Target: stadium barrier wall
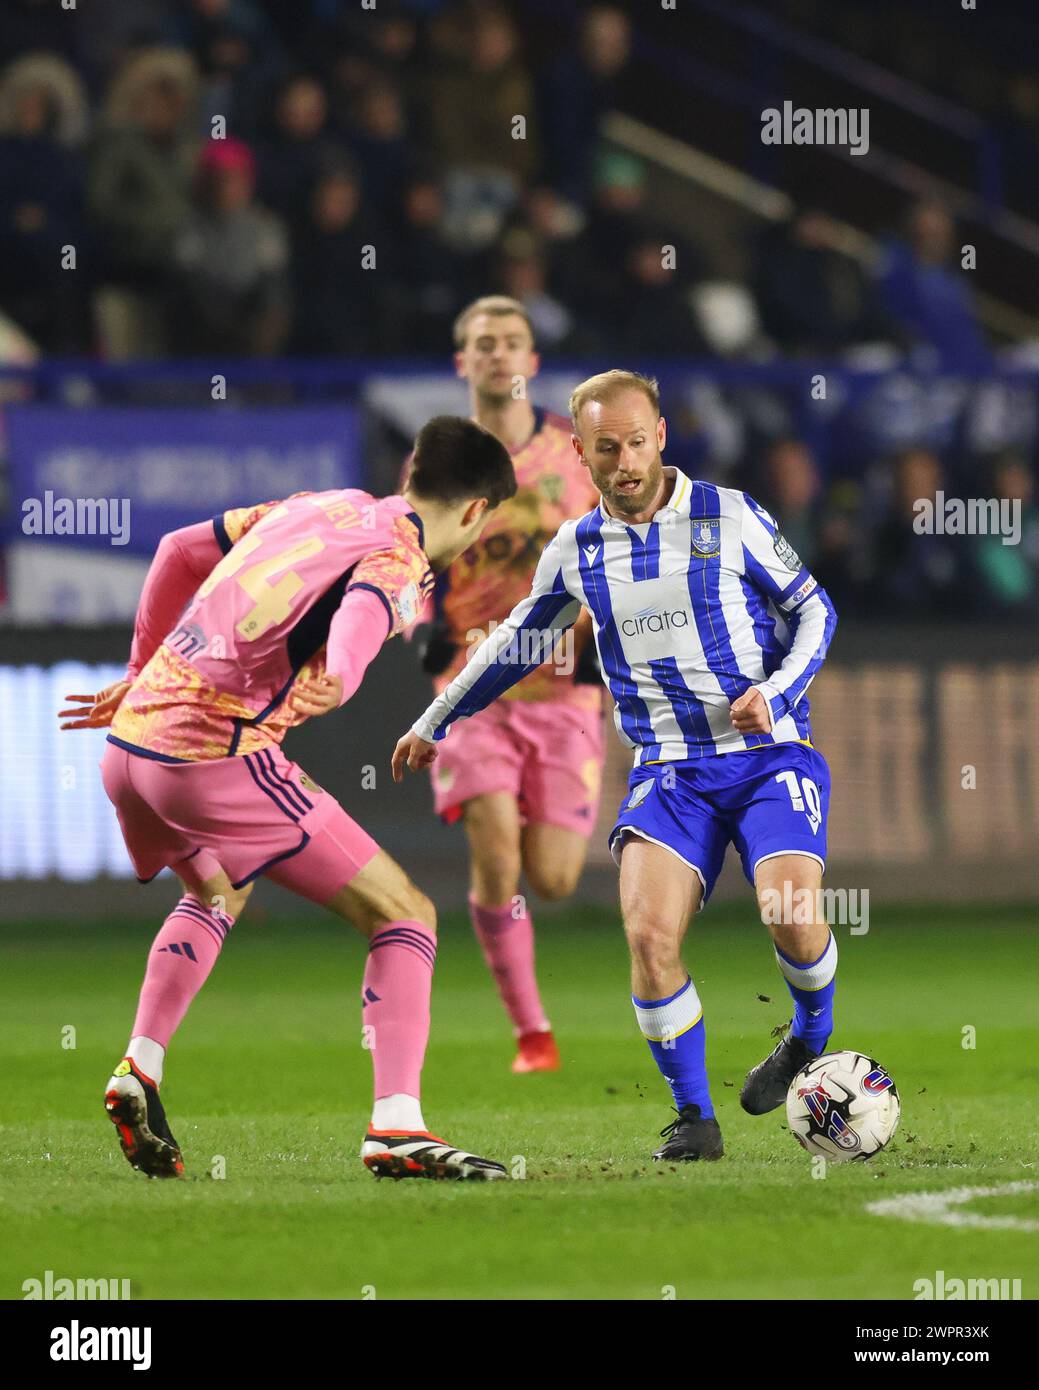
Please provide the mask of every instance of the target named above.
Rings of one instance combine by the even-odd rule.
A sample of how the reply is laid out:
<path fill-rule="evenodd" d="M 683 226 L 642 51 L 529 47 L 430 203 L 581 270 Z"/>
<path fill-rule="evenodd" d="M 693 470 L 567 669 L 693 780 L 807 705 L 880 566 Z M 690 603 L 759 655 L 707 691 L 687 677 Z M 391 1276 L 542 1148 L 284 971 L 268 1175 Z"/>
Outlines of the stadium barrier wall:
<path fill-rule="evenodd" d="M 827 886 L 869 891 L 874 900 L 1038 899 L 1033 851 L 1039 836 L 1039 747 L 1033 735 L 1039 716 L 1039 633 L 991 626 L 895 626 L 848 623 L 840 629 L 829 660 L 812 688 L 814 740 L 830 762 L 833 778 Z M 0 630 L 0 919 L 73 915 L 142 914 L 152 920 L 170 884 L 141 889 L 134 883 L 96 769 L 104 734 L 58 731 L 54 715 L 63 695 L 81 685 L 90 690 L 110 679 L 125 661 L 130 632 L 122 627 Z M 433 819 L 426 777 L 409 775 L 402 786 L 393 785 L 388 764 L 393 745 L 429 700 L 429 686 L 409 645 L 393 641 L 378 656 L 361 690 L 345 710 L 292 731 L 286 747 L 445 908 L 464 905 L 466 874 L 463 832 Z M 616 872 L 606 850 L 606 836 L 626 786 L 631 758 L 610 729 L 602 806 L 579 895 L 609 903 L 616 901 Z M 717 897 L 747 894 L 731 854 Z M 256 900 L 284 905 L 279 890 L 263 884 Z"/>

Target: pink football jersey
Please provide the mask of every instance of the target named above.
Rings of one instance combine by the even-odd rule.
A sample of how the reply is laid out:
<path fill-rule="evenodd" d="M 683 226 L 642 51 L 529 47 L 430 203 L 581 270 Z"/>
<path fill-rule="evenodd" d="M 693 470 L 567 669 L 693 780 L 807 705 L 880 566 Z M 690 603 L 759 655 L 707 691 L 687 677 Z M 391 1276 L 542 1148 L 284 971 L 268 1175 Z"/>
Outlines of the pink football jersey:
<path fill-rule="evenodd" d="M 138 676 L 118 711 L 110 731 L 121 742 L 168 758 L 192 760 L 247 753 L 281 739 L 289 726 L 302 721 L 286 700 L 295 680 L 322 674 L 329 627 L 347 589 L 359 585 L 376 591 L 387 607 L 390 637 L 414 621 L 434 581 L 422 545 L 421 523 L 402 496 L 377 499 L 358 489 L 296 495 L 284 501 L 226 513 L 213 524 L 225 556 L 199 587 L 178 622 Z"/>
<path fill-rule="evenodd" d="M 449 636 L 457 649 L 453 662 L 434 682 L 438 694 L 457 675 L 492 624 L 503 621 L 517 604 L 527 597 L 542 550 L 566 520 L 581 516 L 599 504 L 599 494 L 572 446 L 570 420 L 538 408 L 532 437 L 511 455 L 517 481 L 517 493 L 493 512 L 479 539 L 451 565 L 436 586 L 436 610 L 448 625 Z M 524 701 L 560 700 L 593 709 L 602 702 L 600 685 L 575 685 L 571 679 L 560 678 L 560 666 L 548 661 L 501 697 Z M 590 626 L 583 616 L 575 632 L 580 645 L 591 640 Z"/>

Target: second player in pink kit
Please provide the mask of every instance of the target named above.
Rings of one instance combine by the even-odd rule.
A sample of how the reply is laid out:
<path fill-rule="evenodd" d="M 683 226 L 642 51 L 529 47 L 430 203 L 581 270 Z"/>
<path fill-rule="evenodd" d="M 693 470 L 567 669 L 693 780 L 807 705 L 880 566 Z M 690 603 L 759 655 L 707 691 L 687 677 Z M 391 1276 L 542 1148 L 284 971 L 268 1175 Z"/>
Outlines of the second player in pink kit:
<path fill-rule="evenodd" d="M 420 431 L 406 495 L 377 499 L 356 488 L 308 494 L 233 512 L 165 536 L 145 581 L 126 680 L 95 697 L 72 697 L 91 711 L 63 710 L 68 727 L 111 726 L 101 773 L 136 871 L 143 882 L 172 867 L 185 891 L 153 943 L 129 1045 L 106 1090 L 106 1105 L 130 1164 L 153 1176 L 179 1176 L 184 1166 L 159 1098 L 166 1048 L 220 953 L 258 877 L 265 876 L 353 922 L 370 942 L 361 1002 L 375 1073 L 375 1105 L 361 1155 L 376 1175 L 499 1178 L 506 1170 L 430 1135 L 420 1111 L 419 1084 L 428 1033 L 431 978 L 436 954 L 435 909 L 399 867 L 329 794 L 284 755 L 280 744 L 288 727 L 347 702 L 382 643 L 414 621 L 439 572 L 477 538 L 491 512 L 516 490 L 509 454 L 492 435 L 469 421 L 439 416 Z"/>
<path fill-rule="evenodd" d="M 598 810 L 603 752 L 602 686 L 595 666 L 590 619 L 584 613 L 550 659 L 496 703 L 464 723 L 444 745 L 432 774 L 435 810 L 448 823 L 461 819 L 470 845 L 470 919 L 517 1036 L 516 1072 L 555 1070 L 561 1061 L 536 980 L 533 921 L 527 899 L 518 893 L 521 870 L 535 894 L 552 901 L 570 896 L 577 884 Z M 503 296 L 486 296 L 462 311 L 455 326 L 455 369 L 468 382 L 472 416 L 510 449 L 518 492 L 498 509 L 481 535 L 437 580 L 433 604 L 436 622 L 424 661 L 440 694 L 496 622 L 503 621 L 528 592 L 541 553 L 563 523 L 596 505 L 597 495 L 574 450 L 570 420 L 530 405 L 525 386 L 540 368 L 529 319 L 521 303 Z"/>

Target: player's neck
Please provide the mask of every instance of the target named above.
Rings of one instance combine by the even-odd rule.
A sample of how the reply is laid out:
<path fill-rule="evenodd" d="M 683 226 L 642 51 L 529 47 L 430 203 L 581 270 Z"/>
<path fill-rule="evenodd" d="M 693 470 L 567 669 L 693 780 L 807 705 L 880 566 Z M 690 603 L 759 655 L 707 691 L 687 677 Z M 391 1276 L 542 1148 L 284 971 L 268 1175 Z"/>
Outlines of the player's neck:
<path fill-rule="evenodd" d="M 496 436 L 505 447 L 513 452 L 523 447 L 530 439 L 535 427 L 535 412 L 527 399 L 510 399 L 503 402 L 474 401 L 472 419 Z"/>

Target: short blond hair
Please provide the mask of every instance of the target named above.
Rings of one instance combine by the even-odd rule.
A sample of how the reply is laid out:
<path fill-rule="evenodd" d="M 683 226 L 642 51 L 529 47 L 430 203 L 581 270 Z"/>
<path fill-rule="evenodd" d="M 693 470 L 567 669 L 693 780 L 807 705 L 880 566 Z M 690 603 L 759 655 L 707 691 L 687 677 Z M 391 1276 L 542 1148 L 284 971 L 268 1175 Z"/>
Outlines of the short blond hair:
<path fill-rule="evenodd" d="M 659 418 L 660 412 L 659 384 L 656 379 L 628 370 L 614 369 L 592 376 L 578 385 L 571 394 L 569 404 L 571 419 L 575 433 L 578 433 L 578 417 L 584 406 L 591 401 L 602 402 L 626 391 L 638 391 L 648 399 Z"/>
<path fill-rule="evenodd" d="M 532 341 L 534 337 L 533 323 L 524 305 L 516 299 L 502 295 L 488 295 L 477 299 L 464 308 L 454 322 L 453 335 L 455 347 L 460 350 L 465 347 L 470 323 L 476 317 L 484 314 L 492 316 L 516 315 L 523 319 L 530 333 Z"/>

